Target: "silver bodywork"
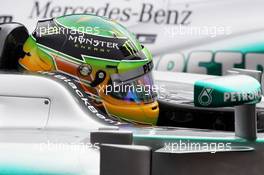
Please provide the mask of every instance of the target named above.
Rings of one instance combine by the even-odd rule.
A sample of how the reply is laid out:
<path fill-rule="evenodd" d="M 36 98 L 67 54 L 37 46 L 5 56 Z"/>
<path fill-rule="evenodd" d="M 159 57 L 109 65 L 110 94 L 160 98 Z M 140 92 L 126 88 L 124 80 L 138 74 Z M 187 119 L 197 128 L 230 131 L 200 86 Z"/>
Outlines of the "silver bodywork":
<path fill-rule="evenodd" d="M 93 130 L 103 125 L 89 117 L 87 117 L 87 113 L 81 109 L 73 96 L 67 89 L 57 82 L 44 77 L 29 75 L 19 75 L 5 74 L 0 76 L 0 82 L 1 86 L 0 91 L 0 98 L 1 102 L 0 107 L 0 119 L 2 128 L 16 128 L 49 129 L 59 128 L 78 129 L 88 129 Z"/>
<path fill-rule="evenodd" d="M 226 143 L 230 143 L 232 150 L 226 150 L 219 154 L 224 156 L 217 157 L 215 164 L 210 164 L 211 169 L 218 170 L 210 174 L 219 174 L 217 171 L 226 173 L 231 168 L 230 161 L 232 158 L 230 152 L 238 152 L 233 159 L 234 166 L 237 167 L 241 165 L 241 158 L 248 158 L 254 166 L 245 168 L 232 172 L 232 174 L 241 174 L 245 175 L 254 170 L 254 174 L 259 175 L 263 173 L 263 160 L 264 149 L 262 145 L 264 141 L 264 134 L 258 134 L 258 140 L 252 141 L 236 137 L 234 132 L 219 132 L 215 131 L 164 127 L 146 127 L 144 128 L 116 126 L 108 126 L 106 120 L 102 118 L 95 119 L 95 113 L 87 112 L 82 108 L 79 100 L 66 88 L 60 83 L 45 77 L 34 75 L 20 75 L 4 74 L 0 76 L 0 119 L 1 123 L 0 134 L 0 174 L 4 172 L 9 172 L 9 174 L 67 174 L 98 175 L 100 172 L 100 153 L 98 145 L 91 143 L 90 136 L 91 132 L 118 131 L 116 132 L 129 131 L 133 133 L 133 143 L 137 145 L 144 145 L 152 148 L 153 161 L 152 174 L 163 174 L 165 168 L 167 174 L 175 174 L 175 168 L 180 169 L 179 174 L 189 174 L 197 171 L 197 166 L 192 165 L 198 161 L 197 157 L 193 159 L 190 153 L 197 155 L 205 153 L 207 155 L 212 153 L 192 150 L 186 152 L 181 150 L 166 150 L 166 144 L 173 143 L 217 143 L 221 142 Z M 205 163 L 201 165 L 198 174 L 204 174 L 206 170 L 206 157 L 201 156 L 200 161 Z M 182 164 L 181 159 L 179 155 L 186 157 L 187 164 Z M 134 162 L 127 162 L 127 166 L 131 165 Z M 188 77 L 185 79 L 187 84 L 190 79 Z M 194 169 L 187 168 L 190 166 Z"/>

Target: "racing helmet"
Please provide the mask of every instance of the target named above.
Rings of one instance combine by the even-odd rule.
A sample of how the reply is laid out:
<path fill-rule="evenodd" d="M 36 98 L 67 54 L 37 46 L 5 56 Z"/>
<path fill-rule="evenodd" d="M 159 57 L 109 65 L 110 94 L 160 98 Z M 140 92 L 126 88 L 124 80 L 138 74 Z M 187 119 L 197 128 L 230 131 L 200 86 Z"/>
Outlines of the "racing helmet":
<path fill-rule="evenodd" d="M 83 14 L 75 14 L 39 21 L 35 30 L 28 38 L 23 47 L 25 53 L 24 57 L 19 59 L 19 65 L 24 69 L 35 72 L 40 71 L 58 71 L 66 74 L 80 84 L 87 94 L 93 99 L 95 104 L 111 116 L 132 122 L 155 125 L 159 114 L 159 109 L 157 99 L 157 94 L 153 87 L 152 71 L 153 65 L 151 53 L 143 46 L 139 42 L 132 33 L 129 32 L 126 28 L 114 21 L 106 18 L 93 15 Z"/>

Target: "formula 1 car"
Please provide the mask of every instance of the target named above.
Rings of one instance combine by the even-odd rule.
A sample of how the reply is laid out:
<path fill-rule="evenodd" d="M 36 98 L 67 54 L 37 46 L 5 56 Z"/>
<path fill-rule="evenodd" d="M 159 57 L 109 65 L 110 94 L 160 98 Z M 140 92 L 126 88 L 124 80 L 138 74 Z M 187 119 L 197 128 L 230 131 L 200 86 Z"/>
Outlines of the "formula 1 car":
<path fill-rule="evenodd" d="M 10 71 L 0 74 L 0 115 L 1 119 L 0 146 L 0 173 L 5 174 L 91 174 L 112 175 L 125 174 L 129 175 L 172 174 L 247 174 L 252 173 L 257 175 L 263 173 L 263 133 L 257 133 L 257 112 L 261 116 L 261 107 L 256 108 L 256 104 L 261 102 L 262 92 L 259 72 L 238 70 L 230 72 L 234 75 L 218 77 L 211 77 L 188 74 L 178 74 L 162 72 L 154 72 L 155 84 L 164 85 L 165 90 L 159 92 L 158 101 L 151 90 L 151 98 L 142 93 L 122 94 L 110 91 L 112 96 L 110 100 L 103 95 L 88 88 L 97 86 L 104 81 L 108 72 L 102 66 L 111 70 L 116 69 L 107 82 L 113 81 L 105 88 L 114 86 L 113 82 L 143 86 L 152 85 L 151 72 L 153 66 L 150 55 L 146 49 L 135 41 L 123 27 L 100 17 L 85 15 L 72 15 L 64 17 L 39 22 L 39 27 L 46 27 L 47 23 L 53 26 L 66 26 L 74 22 L 80 25 L 91 21 L 103 28 L 103 31 L 113 32 L 113 37 L 98 35 L 88 35 L 81 33 L 84 38 L 77 37 L 76 41 L 88 43 L 93 36 L 93 46 L 100 43 L 101 47 L 108 46 L 110 52 L 120 59 L 115 63 L 109 63 L 112 55 L 98 54 L 105 57 L 104 61 L 108 61 L 106 65 L 99 61 L 97 65 L 90 60 L 86 61 L 84 54 L 80 56 L 87 62 L 77 67 L 78 72 L 69 73 L 74 65 L 72 60 L 68 62 L 62 60 L 58 50 L 65 51 L 64 57 L 69 57 L 70 45 L 66 42 L 75 40 L 71 36 L 54 34 L 41 38 L 35 33 L 29 37 L 24 27 L 19 24 L 6 24 L 1 27 L 1 68 Z M 215 123 L 207 119 L 216 115 L 227 118 L 229 113 L 228 122 L 235 121 L 234 132 L 218 131 L 209 130 Z M 19 70 L 23 68 L 35 73 L 10 73 L 11 69 Z M 198 129 L 191 129 L 184 125 L 190 121 L 194 123 L 199 120 L 198 124 L 191 126 Z M 45 68 L 45 66 L 56 67 L 52 71 L 35 69 L 37 67 Z M 46 43 L 51 47 L 57 48 L 55 56 L 51 48 L 49 52 Z M 113 103 L 118 99 L 128 103 Z M 113 30 L 105 30 L 109 23 Z M 93 49 L 93 58 L 99 49 Z M 50 62 L 50 58 L 57 64 L 44 64 Z M 126 55 L 124 58 L 120 58 L 119 52 Z M 147 110 L 152 111 L 149 116 L 145 115 Z M 77 56 L 76 50 L 72 49 L 72 53 Z M 68 40 L 59 40 L 60 36 Z M 63 63 L 65 67 L 60 67 L 59 63 Z M 92 72 L 93 78 L 87 78 Z M 246 162 L 252 166 L 243 166 Z M 109 102 L 100 101 L 99 97 Z M 127 39 L 121 36 L 126 33 Z M 120 109 L 121 113 L 112 109 Z M 243 72 L 249 75 L 239 75 Z M 54 38 L 51 43 L 48 39 Z M 201 118 L 207 114 L 206 119 Z"/>
<path fill-rule="evenodd" d="M 92 105 L 92 100 L 77 83 L 67 76 L 60 73 L 43 72 L 42 75 L 32 75 L 0 74 L 0 99 L 1 105 L 0 116 L 1 120 L 0 145 L 0 174 L 59 174 L 86 174 L 117 175 L 121 174 L 134 175 L 159 175 L 163 174 L 170 175 L 177 173 L 181 175 L 190 174 L 224 174 L 245 175 L 251 173 L 255 175 L 261 175 L 264 169 L 262 165 L 264 161 L 263 152 L 264 133 L 257 133 L 256 125 L 255 100 L 251 100 L 249 104 L 241 104 L 235 108 L 235 132 L 213 131 L 213 130 L 155 126 L 141 126 L 118 120 L 101 112 L 97 107 Z M 234 81 L 240 81 L 234 77 L 245 80 L 249 83 L 258 83 L 255 79 L 240 74 L 230 78 Z M 217 95 L 221 95 L 216 82 L 210 86 Z M 203 81 L 206 89 L 209 89 L 209 82 Z M 259 92 L 259 85 L 250 90 Z M 226 85 L 223 93 L 229 93 Z M 238 99 L 239 96 L 230 98 Z"/>

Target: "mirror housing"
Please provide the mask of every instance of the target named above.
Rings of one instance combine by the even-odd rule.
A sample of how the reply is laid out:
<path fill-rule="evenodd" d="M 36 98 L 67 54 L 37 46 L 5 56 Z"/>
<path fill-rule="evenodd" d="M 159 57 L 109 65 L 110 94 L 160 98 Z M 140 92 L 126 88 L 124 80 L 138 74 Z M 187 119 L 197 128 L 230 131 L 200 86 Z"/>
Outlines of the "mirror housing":
<path fill-rule="evenodd" d="M 231 75 L 227 76 L 223 76 L 215 78 L 204 80 L 196 81 L 194 85 L 194 105 L 198 107 L 229 107 L 241 105 L 246 104 L 255 104 L 261 102 L 261 96 L 262 92 L 260 83 L 254 78 L 246 75 Z"/>

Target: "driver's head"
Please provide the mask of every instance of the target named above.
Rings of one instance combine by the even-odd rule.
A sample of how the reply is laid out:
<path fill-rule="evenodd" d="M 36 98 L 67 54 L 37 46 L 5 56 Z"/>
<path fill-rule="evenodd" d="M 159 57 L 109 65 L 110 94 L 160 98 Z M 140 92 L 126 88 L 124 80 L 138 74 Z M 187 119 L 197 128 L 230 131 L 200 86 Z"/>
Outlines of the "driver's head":
<path fill-rule="evenodd" d="M 132 33 L 122 26 L 114 21 L 105 18 L 92 15 L 69 15 L 38 22 L 36 29 L 28 39 L 24 46 L 24 50 L 27 54 L 19 60 L 20 65 L 27 70 L 32 71 L 60 71 L 69 75 L 74 79 L 81 84 L 85 91 L 93 98 L 96 105 L 104 107 L 107 112 L 112 115 L 127 120 L 143 123 L 156 124 L 158 116 L 159 110 L 155 92 L 153 92 L 153 81 L 151 73 L 153 64 L 151 53 L 137 41 Z"/>

